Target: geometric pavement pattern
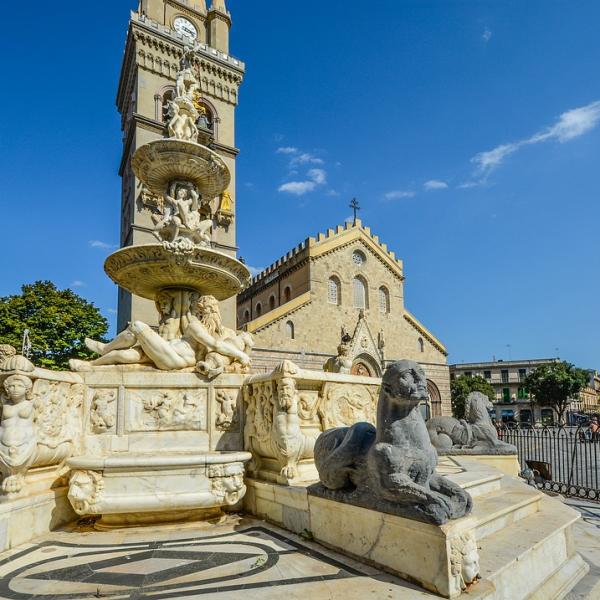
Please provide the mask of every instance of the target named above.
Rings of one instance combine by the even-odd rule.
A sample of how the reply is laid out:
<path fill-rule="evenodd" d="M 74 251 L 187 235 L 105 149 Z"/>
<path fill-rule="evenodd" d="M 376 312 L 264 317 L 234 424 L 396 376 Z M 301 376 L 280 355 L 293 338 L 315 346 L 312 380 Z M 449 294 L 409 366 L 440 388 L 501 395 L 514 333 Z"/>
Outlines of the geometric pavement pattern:
<path fill-rule="evenodd" d="M 328 556 L 261 526 L 251 526 L 245 529 L 223 533 L 214 536 L 116 544 L 77 544 L 51 538 L 13 554 L 0 562 L 0 597 L 9 600 L 81 600 L 85 598 L 140 599 L 162 599 L 224 597 L 261 597 L 257 590 L 278 587 L 282 587 L 274 597 L 286 597 L 286 587 L 311 582 L 324 582 L 365 576 L 361 572 Z"/>

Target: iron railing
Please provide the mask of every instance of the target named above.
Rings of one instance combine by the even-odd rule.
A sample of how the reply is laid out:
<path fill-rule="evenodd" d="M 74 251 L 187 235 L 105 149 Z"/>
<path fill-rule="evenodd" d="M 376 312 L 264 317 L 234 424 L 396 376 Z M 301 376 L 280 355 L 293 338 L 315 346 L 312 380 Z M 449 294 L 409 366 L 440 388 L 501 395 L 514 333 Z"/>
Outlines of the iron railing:
<path fill-rule="evenodd" d="M 534 472 L 536 485 L 540 488 L 556 492 L 562 495 L 600 501 L 600 433 L 592 434 L 589 426 L 535 427 L 524 425 L 513 427 L 509 425 L 499 429 L 499 437 L 505 442 L 515 445 L 518 450 L 518 455 L 522 470 L 528 468 Z"/>

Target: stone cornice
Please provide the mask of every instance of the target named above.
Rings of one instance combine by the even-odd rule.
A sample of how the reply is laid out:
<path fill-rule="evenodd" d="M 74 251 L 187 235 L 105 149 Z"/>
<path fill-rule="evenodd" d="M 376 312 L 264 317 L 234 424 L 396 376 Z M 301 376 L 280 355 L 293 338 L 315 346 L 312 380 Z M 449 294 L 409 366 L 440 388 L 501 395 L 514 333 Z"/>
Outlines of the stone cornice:
<path fill-rule="evenodd" d="M 196 11 L 192 9 L 188 6 L 177 0 L 166 0 L 166 4 L 176 9 L 182 13 L 193 18 L 199 18 L 205 20 L 207 16 L 207 13 L 202 11 Z"/>
<path fill-rule="evenodd" d="M 212 9 L 208 11 L 208 20 L 209 22 L 215 19 L 219 19 L 223 21 L 231 28 L 232 22 L 230 14 L 225 13 L 218 9 Z"/>
<path fill-rule="evenodd" d="M 297 262 L 291 263 L 285 263 L 281 265 L 281 270 L 277 272 L 275 278 L 271 280 L 261 279 L 254 281 L 254 283 L 239 294 L 238 295 L 238 302 L 243 302 L 257 295 L 272 285 L 274 282 L 299 270 L 306 265 L 309 259 L 307 255 Z"/>
<path fill-rule="evenodd" d="M 407 310 L 405 308 L 404 313 L 404 319 L 415 329 L 422 335 L 439 351 L 446 356 L 449 355 L 444 345 L 422 324 Z"/>
<path fill-rule="evenodd" d="M 312 299 L 311 292 L 307 292 L 276 308 L 266 314 L 251 321 L 245 325 L 245 329 L 251 333 L 256 333 L 278 321 L 294 313 L 303 307 L 311 303 Z"/>
<path fill-rule="evenodd" d="M 131 22 L 135 27 L 156 39 L 157 43 L 163 42 L 180 49 L 180 54 L 184 45 L 190 45 L 191 40 L 188 37 L 173 31 L 167 26 L 161 25 L 145 17 L 141 17 L 136 13 L 132 13 Z M 235 72 L 241 79 L 245 71 L 245 64 L 241 61 L 202 42 L 196 44 L 195 48 L 198 55 L 216 62 L 222 67 Z"/>

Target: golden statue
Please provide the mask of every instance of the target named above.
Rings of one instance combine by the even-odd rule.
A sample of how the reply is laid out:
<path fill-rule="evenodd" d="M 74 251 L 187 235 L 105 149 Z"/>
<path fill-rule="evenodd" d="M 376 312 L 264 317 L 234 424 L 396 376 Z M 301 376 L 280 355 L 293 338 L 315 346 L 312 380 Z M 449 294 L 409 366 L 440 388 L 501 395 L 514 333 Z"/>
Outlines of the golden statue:
<path fill-rule="evenodd" d="M 227 190 L 222 193 L 221 198 L 220 206 L 219 210 L 224 213 L 233 213 L 233 201 L 229 190 Z"/>

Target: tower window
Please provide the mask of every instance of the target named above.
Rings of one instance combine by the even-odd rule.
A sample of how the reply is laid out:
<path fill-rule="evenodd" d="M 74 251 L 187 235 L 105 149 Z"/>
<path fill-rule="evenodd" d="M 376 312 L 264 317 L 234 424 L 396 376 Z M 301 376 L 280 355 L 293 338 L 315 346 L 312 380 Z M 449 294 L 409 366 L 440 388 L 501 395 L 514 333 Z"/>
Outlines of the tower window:
<path fill-rule="evenodd" d="M 390 300 L 389 293 L 388 289 L 384 286 L 379 288 L 379 309 L 381 313 L 386 314 L 390 312 Z"/>
<path fill-rule="evenodd" d="M 261 316 L 262 312 L 262 305 L 259 301 L 259 303 L 257 303 L 255 308 L 255 312 L 257 316 Z"/>
<path fill-rule="evenodd" d="M 367 287 L 366 281 L 361 277 L 355 277 L 353 280 L 354 306 L 357 308 L 365 309 L 368 308 L 368 304 Z"/>
<path fill-rule="evenodd" d="M 295 329 L 294 325 L 292 321 L 287 321 L 285 326 L 286 332 L 286 336 L 290 339 L 295 339 Z"/>
<path fill-rule="evenodd" d="M 341 300 L 340 285 L 339 279 L 336 277 L 331 277 L 328 281 L 328 302 L 332 304 L 339 305 Z"/>
<path fill-rule="evenodd" d="M 250 313 L 248 309 L 247 308 L 244 312 L 244 322 L 248 322 L 250 319 Z"/>
<path fill-rule="evenodd" d="M 274 295 L 271 295 L 269 299 L 269 310 L 273 310 L 275 307 L 276 300 Z"/>
<path fill-rule="evenodd" d="M 291 288 L 290 286 L 286 286 L 283 293 L 284 301 L 284 302 L 288 303 L 291 299 Z"/>
<path fill-rule="evenodd" d="M 418 341 L 419 350 L 422 354 L 424 351 L 424 342 L 423 338 L 419 338 Z"/>

